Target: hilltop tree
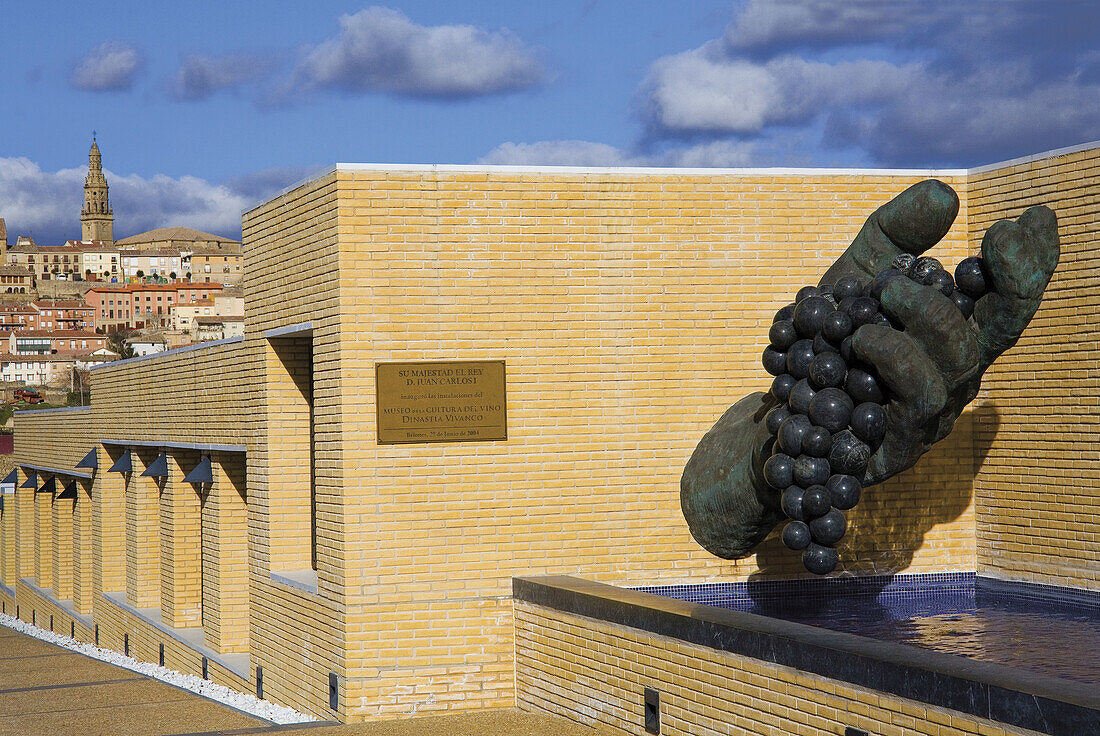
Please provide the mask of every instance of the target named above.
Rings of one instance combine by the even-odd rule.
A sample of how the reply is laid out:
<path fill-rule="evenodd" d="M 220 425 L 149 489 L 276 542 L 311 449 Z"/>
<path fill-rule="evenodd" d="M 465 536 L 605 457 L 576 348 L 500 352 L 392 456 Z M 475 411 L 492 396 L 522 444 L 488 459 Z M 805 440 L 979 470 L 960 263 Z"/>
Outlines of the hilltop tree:
<path fill-rule="evenodd" d="M 114 352 L 118 353 L 122 359 L 134 357 L 135 351 L 128 341 L 135 331 L 129 328 L 121 327 L 107 332 L 107 347 Z"/>

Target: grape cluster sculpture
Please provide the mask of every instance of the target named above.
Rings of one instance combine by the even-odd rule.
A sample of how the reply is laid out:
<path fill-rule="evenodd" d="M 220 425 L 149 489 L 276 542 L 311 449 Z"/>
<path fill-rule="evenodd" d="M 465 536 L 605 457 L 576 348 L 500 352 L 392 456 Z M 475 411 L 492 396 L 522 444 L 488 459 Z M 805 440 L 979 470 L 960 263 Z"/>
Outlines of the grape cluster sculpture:
<path fill-rule="evenodd" d="M 885 435 L 888 388 L 881 386 L 873 368 L 852 352 L 852 334 L 867 323 L 891 328 L 895 326 L 880 308 L 881 291 L 897 277 L 908 277 L 949 297 L 965 318 L 972 315 L 975 301 L 986 293 L 987 283 L 981 258 L 967 258 L 960 263 L 953 278 L 936 258 L 902 254 L 866 284 L 846 276 L 832 285 L 808 286 L 798 291 L 795 302 L 778 310 L 769 332 L 770 344 L 761 357 L 765 369 L 775 377 L 770 394 L 780 403 L 765 416 L 765 424 L 773 439 L 771 456 L 764 462 L 764 477 L 769 486 L 781 494 L 780 507 L 789 520 L 781 535 L 786 548 L 803 552 L 804 567 L 817 575 L 833 571 L 840 557 L 834 545 L 842 539 L 848 526 L 843 512 L 852 509 L 859 500 L 866 465 Z"/>
<path fill-rule="evenodd" d="M 849 248 L 816 285 L 800 288 L 794 302 L 776 312 L 761 363 L 774 378 L 769 393 L 749 395 L 730 408 L 699 444 L 688 463 L 681 482 L 681 506 L 694 538 L 719 558 L 747 557 L 777 524 L 786 521 L 781 538 L 789 549 L 802 552 L 803 565 L 815 575 L 831 572 L 840 561 L 837 546 L 847 531 L 845 512 L 856 506 L 865 489 L 913 465 L 935 442 L 947 435 L 963 408 L 977 394 L 982 374 L 997 356 L 1014 344 L 1035 312 L 1059 258 L 1055 213 L 1041 205 L 1026 210 L 1018 220 L 994 223 L 983 238 L 982 256 L 963 259 L 951 276 L 937 259 L 921 255 L 945 235 L 958 212 L 958 196 L 944 183 L 932 179 L 913 186 L 872 214 Z"/>

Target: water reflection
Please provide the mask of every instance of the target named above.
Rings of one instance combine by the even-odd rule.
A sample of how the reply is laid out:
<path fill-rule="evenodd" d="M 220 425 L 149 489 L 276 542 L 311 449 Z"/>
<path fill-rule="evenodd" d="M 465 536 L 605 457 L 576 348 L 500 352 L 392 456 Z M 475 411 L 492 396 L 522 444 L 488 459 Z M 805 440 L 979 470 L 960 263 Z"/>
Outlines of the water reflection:
<path fill-rule="evenodd" d="M 1095 653 L 1100 651 L 1100 610 L 1011 596 L 1001 596 L 957 590 L 853 595 L 847 593 L 803 595 L 791 590 L 778 595 L 758 589 L 746 594 L 719 596 L 699 602 L 952 654 L 1087 683 L 1100 684 L 1100 670 Z"/>

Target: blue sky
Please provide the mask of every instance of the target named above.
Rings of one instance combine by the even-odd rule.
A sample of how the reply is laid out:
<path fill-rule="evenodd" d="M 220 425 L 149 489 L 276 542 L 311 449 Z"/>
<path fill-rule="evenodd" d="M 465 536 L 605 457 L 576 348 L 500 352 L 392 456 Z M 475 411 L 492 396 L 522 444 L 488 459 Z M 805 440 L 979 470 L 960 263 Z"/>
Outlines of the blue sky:
<path fill-rule="evenodd" d="M 239 238 L 240 210 L 317 170 L 337 162 L 707 166 L 971 166 L 1099 139 L 1100 124 L 1100 3 L 1088 0 L 1034 2 L 1022 0 L 741 0 L 557 0 L 553 2 L 400 0 L 384 5 L 318 0 L 310 2 L 45 2 L 5 6 L 4 51 L 0 65 L 0 217 L 6 218 L 10 237 L 29 233 L 43 246 L 78 237 L 81 189 L 92 130 L 96 130 L 111 188 L 118 237 L 177 223 Z"/>

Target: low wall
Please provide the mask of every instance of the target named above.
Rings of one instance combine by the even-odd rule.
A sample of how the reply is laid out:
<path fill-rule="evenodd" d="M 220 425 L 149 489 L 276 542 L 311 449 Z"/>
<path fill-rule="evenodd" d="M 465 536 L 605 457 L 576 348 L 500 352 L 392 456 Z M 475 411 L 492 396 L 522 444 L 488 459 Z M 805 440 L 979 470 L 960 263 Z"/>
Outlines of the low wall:
<path fill-rule="evenodd" d="M 1001 666 L 744 613 L 702 606 L 566 577 L 516 579 L 515 592 L 517 705 L 522 709 L 541 711 L 619 733 L 641 734 L 646 731 L 646 689 L 659 693 L 660 733 L 666 736 L 797 735 L 844 734 L 849 727 L 880 736 L 1028 735 L 1038 733 L 1075 736 L 1092 730 L 1100 716 L 1096 686 L 1032 675 Z"/>
<path fill-rule="evenodd" d="M 244 398 L 250 387 L 241 339 L 204 344 L 94 368 L 95 389 L 91 406 L 16 413 L 14 463 L 19 469 L 16 492 L 5 495 L 0 552 L 0 581 L 8 591 L 4 609 L 28 621 L 64 634 L 130 654 L 139 660 L 158 663 L 163 649 L 165 666 L 196 675 L 206 671 L 211 680 L 247 692 L 255 686 L 249 656 L 239 645 L 249 637 L 248 547 L 244 497 L 245 445 L 249 435 Z M 211 460 L 212 482 L 196 486 L 181 481 L 205 453 Z M 163 482 L 139 475 L 162 450 L 169 456 L 169 476 Z M 109 470 L 128 448 L 134 471 L 125 475 Z M 99 467 L 77 467 L 91 451 Z M 39 491 L 49 478 L 55 482 L 53 494 Z M 35 473 L 36 487 L 22 486 Z M 71 479 L 76 487 L 62 495 Z"/>

